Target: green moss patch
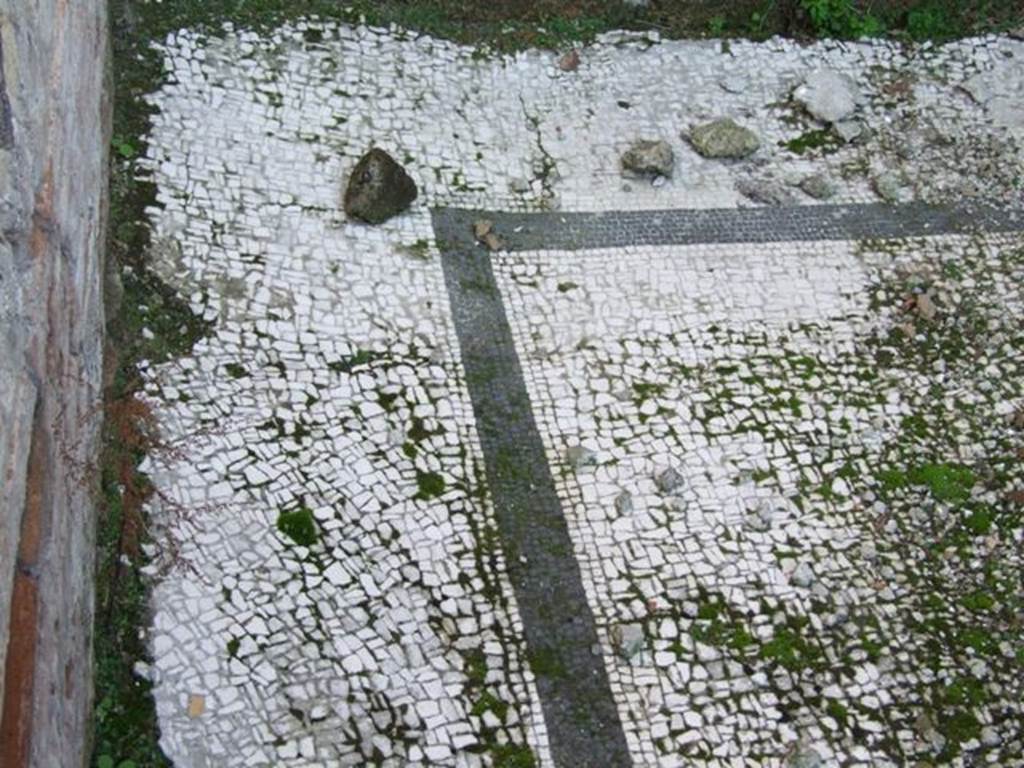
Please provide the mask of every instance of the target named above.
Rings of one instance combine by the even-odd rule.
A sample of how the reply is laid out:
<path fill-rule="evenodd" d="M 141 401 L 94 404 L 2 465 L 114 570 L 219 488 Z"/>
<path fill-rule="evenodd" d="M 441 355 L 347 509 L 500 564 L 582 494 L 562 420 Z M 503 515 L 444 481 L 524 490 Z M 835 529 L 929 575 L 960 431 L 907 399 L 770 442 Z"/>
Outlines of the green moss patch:
<path fill-rule="evenodd" d="M 494 760 L 494 768 L 536 768 L 536 758 L 527 746 L 507 744 L 505 745 L 495 745 L 490 749 Z"/>
<path fill-rule="evenodd" d="M 446 486 L 444 479 L 440 474 L 433 472 L 424 472 L 417 470 L 417 483 L 418 491 L 415 498 L 422 500 L 427 500 L 439 497 L 445 492 Z"/>
<path fill-rule="evenodd" d="M 965 519 L 964 524 L 967 529 L 974 535 L 982 535 L 986 534 L 990 531 L 992 524 L 992 518 L 991 511 L 986 508 L 980 508 L 971 511 L 970 515 Z"/>
<path fill-rule="evenodd" d="M 776 630 L 774 637 L 762 646 L 761 653 L 762 658 L 775 662 L 791 671 L 797 671 L 804 668 L 813 666 L 820 660 L 821 650 L 816 646 L 811 644 L 805 636 L 793 627 L 784 627 Z"/>
<path fill-rule="evenodd" d="M 471 714 L 478 717 L 489 711 L 493 713 L 500 720 L 504 722 L 508 713 L 509 705 L 489 692 L 485 691 L 477 700 L 474 704 L 471 710 Z"/>
<path fill-rule="evenodd" d="M 536 676 L 556 679 L 563 679 L 568 675 L 565 666 L 557 649 L 551 648 L 540 648 L 528 651 L 527 658 L 532 670 Z"/>
<path fill-rule="evenodd" d="M 820 149 L 824 155 L 838 150 L 842 144 L 841 139 L 830 129 L 821 129 L 808 131 L 790 140 L 780 142 L 780 146 L 797 155 L 801 156 Z"/>
<path fill-rule="evenodd" d="M 962 465 L 943 463 L 928 463 L 915 468 L 908 473 L 908 479 L 911 484 L 926 486 L 934 497 L 938 500 L 951 502 L 964 501 L 970 496 L 970 492 L 975 482 L 974 474 L 970 469 Z"/>
<path fill-rule="evenodd" d="M 312 513 L 308 508 L 302 507 L 292 511 L 282 511 L 279 515 L 277 522 L 277 529 L 299 546 L 312 547 L 319 539 L 318 528 Z"/>
<path fill-rule="evenodd" d="M 466 673 L 469 680 L 470 684 L 478 687 L 483 686 L 485 682 L 487 669 L 485 656 L 481 649 L 474 649 L 466 653 L 465 657 L 466 667 Z"/>

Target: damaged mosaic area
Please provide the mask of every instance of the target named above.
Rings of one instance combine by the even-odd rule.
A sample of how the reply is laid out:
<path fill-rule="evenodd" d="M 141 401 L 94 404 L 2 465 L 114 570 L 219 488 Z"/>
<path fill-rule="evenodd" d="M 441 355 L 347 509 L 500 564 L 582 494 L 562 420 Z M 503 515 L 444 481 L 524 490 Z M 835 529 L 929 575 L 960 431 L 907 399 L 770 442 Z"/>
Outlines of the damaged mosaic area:
<path fill-rule="evenodd" d="M 529 751 L 524 727 L 534 716 L 517 646 L 514 604 L 505 584 L 467 403 L 444 314 L 443 285 L 429 261 L 400 247 L 430 234 L 422 218 L 372 240 L 312 225 L 274 230 L 289 233 L 287 242 L 237 240 L 229 233 L 203 256 L 206 270 L 225 269 L 213 284 L 222 286 L 214 328 L 188 358 L 152 370 L 152 395 L 160 400 L 161 426 L 178 448 L 161 454 L 149 470 L 163 497 L 155 512 L 174 548 L 161 554 L 167 570 L 156 589 L 153 643 L 165 750 L 183 765 L 318 763 L 340 765 L 444 763 L 460 752 L 459 765 L 482 765 L 483 756 Z M 188 700 L 202 695 L 213 718 L 195 717 Z M 274 277 L 255 279 L 252 260 L 264 261 Z M 344 254 L 344 271 L 333 254 Z"/>
<path fill-rule="evenodd" d="M 909 48 L 894 42 L 838 42 L 660 41 L 656 33 L 607 33 L 585 49 L 576 71 L 562 71 L 553 52 L 529 51 L 504 57 L 403 31 L 343 26 L 309 21 L 262 35 L 228 26 L 217 35 L 185 30 L 169 37 L 162 49 L 170 79 L 153 100 L 159 109 L 151 158 L 161 173 L 201 193 L 209 186 L 231 186 L 237 172 L 262 169 L 263 193 L 282 192 L 277 204 L 327 214 L 336 206 L 336 183 L 371 145 L 381 146 L 407 167 L 421 188 L 421 203 L 493 210 L 642 210 L 654 208 L 712 208 L 761 203 L 813 203 L 824 194 L 836 202 L 920 199 L 937 202 L 980 196 L 1019 206 L 1022 191 L 1020 138 L 1024 130 L 1024 41 L 997 36 Z M 761 149 L 740 161 L 703 158 L 687 140 L 694 126 L 725 116 L 756 133 Z M 832 70 L 847 75 L 851 111 L 832 127 L 810 117 L 793 95 L 813 73 Z M 621 177 L 620 156 L 637 140 L 664 140 L 675 154 L 674 172 L 651 183 Z M 290 186 L 293 174 L 305 178 L 306 184 Z"/>
<path fill-rule="evenodd" d="M 985 199 L 1019 206 L 1024 42 L 995 37 L 911 50 L 892 44 L 661 42 L 654 35 L 614 34 L 583 50 L 577 71 L 564 72 L 551 52 L 502 57 L 403 32 L 309 22 L 261 36 L 245 30 L 179 31 L 161 46 L 168 77 L 158 93 L 145 165 L 157 186 L 152 266 L 210 326 L 187 357 L 142 367 L 164 445 L 144 466 L 153 484 L 153 663 L 138 670 L 153 681 L 164 751 L 177 766 L 544 766 L 555 765 L 489 487 L 430 208 L 599 211 L 815 204 L 826 187 L 833 202 Z M 907 241 L 701 245 L 493 254 L 497 282 L 600 637 L 598 653 L 607 671 L 634 765 L 785 765 L 1020 764 L 1022 522 L 1021 237 L 981 235 Z M 343 181 L 370 145 L 386 148 L 413 176 L 421 193 L 411 211 L 374 229 L 345 219 L 340 207 Z M 789 95 L 809 73 L 828 66 L 851 74 L 862 95 L 843 138 L 796 107 Z M 694 152 L 685 135 L 693 124 L 725 114 L 757 131 L 761 149 L 743 161 L 709 160 Z M 638 139 L 664 139 L 675 152 L 674 172 L 652 180 L 622 176 L 620 155 Z"/>
<path fill-rule="evenodd" d="M 551 465 L 562 469 L 558 486 L 606 648 L 606 661 L 637 765 L 776 764 L 814 754 L 825 765 L 904 765 L 919 759 L 957 765 L 964 754 L 992 765 L 1018 764 L 1021 751 L 1021 480 L 1021 307 L 1024 240 L 1018 238 L 666 247 L 608 251 L 501 254 L 497 269 Z"/>

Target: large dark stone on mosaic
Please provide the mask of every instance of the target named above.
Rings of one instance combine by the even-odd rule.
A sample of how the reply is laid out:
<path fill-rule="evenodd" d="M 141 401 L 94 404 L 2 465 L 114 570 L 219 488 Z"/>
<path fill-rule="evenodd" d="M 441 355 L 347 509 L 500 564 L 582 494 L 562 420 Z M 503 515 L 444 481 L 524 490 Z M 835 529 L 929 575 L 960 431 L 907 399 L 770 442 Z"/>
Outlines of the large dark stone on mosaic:
<path fill-rule="evenodd" d="M 400 164 L 385 151 L 375 146 L 358 161 L 349 178 L 344 198 L 344 208 L 347 216 L 372 224 L 380 224 L 406 210 L 417 199 L 418 191 L 415 182 Z"/>

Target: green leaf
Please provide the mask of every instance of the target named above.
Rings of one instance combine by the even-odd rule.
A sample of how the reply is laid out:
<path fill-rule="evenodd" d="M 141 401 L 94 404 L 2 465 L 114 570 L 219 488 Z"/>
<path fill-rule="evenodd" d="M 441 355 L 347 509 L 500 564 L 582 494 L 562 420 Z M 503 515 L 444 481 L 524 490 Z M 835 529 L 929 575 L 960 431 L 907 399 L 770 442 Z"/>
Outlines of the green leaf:
<path fill-rule="evenodd" d="M 97 768 L 114 768 L 115 765 L 114 760 L 111 756 L 107 755 L 103 755 L 97 758 Z"/>

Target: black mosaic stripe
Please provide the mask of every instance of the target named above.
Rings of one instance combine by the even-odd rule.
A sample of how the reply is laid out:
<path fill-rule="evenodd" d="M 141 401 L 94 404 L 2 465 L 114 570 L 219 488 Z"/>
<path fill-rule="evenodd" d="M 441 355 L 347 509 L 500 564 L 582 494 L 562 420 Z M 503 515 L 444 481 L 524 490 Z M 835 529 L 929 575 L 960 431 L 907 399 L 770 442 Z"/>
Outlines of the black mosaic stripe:
<path fill-rule="evenodd" d="M 447 208 L 434 211 L 435 229 L 440 242 L 449 247 L 474 247 L 472 225 L 479 219 L 490 220 L 506 251 L 587 249 L 651 245 L 762 243 L 790 241 L 827 241 L 901 238 L 986 232 L 991 233 L 1024 231 L 1024 211 L 1012 211 L 983 203 L 943 206 L 918 203 L 895 205 L 879 203 L 693 210 L 676 210 L 588 213 L 500 213 Z"/>
<path fill-rule="evenodd" d="M 528 397 L 528 393 L 488 254 L 478 247 L 443 250 L 442 262 L 469 392 L 482 446 L 490 493 L 525 636 L 528 659 L 535 675 L 552 755 L 558 768 L 623 768 L 631 765 L 623 731 L 601 656 L 594 653 L 598 638 L 565 520 Z"/>

